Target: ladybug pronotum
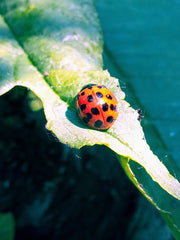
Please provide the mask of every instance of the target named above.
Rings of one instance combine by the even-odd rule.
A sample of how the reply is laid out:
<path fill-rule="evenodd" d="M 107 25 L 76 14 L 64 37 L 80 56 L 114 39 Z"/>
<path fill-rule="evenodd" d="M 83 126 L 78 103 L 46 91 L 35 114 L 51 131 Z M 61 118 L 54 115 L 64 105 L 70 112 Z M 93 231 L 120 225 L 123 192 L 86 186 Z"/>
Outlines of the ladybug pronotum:
<path fill-rule="evenodd" d="M 77 96 L 76 103 L 76 105 L 77 113 L 84 123 L 90 127 L 95 129 L 104 130 L 110 128 L 116 119 L 118 115 L 117 106 L 117 101 L 115 97 L 111 91 L 107 89 L 104 85 L 93 84 L 89 84 L 84 87 Z"/>

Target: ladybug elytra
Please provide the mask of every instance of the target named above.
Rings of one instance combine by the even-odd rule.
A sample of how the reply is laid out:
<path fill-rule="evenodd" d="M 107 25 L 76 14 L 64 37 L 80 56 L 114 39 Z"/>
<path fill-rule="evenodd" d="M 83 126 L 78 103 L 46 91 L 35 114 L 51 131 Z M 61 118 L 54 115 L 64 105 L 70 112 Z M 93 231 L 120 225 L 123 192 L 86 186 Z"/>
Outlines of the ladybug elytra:
<path fill-rule="evenodd" d="M 77 113 L 84 123 L 90 127 L 93 128 L 101 130 L 105 130 L 112 126 L 118 115 L 117 106 L 117 101 L 115 97 L 111 91 L 107 89 L 104 85 L 93 84 L 89 84 L 84 87 L 77 96 L 76 103 L 76 105 Z"/>

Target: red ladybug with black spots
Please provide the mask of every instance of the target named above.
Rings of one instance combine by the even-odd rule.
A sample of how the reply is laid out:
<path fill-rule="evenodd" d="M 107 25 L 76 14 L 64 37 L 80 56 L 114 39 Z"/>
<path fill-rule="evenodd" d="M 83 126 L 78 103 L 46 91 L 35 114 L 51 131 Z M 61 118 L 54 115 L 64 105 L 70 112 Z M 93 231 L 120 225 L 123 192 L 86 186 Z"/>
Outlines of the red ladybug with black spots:
<path fill-rule="evenodd" d="M 93 128 L 100 130 L 105 130 L 112 126 L 118 115 L 117 106 L 117 101 L 115 97 L 111 91 L 107 89 L 104 85 L 90 84 L 84 87 L 77 96 L 76 103 L 76 105 L 77 113 L 84 123 L 90 127 Z"/>

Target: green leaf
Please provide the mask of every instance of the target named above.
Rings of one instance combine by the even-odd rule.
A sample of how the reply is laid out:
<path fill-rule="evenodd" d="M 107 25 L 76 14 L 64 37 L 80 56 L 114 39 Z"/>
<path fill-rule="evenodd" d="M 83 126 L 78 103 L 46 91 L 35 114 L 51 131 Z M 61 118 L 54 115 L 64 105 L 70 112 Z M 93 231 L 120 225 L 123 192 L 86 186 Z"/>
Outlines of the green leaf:
<path fill-rule="evenodd" d="M 14 218 L 12 214 L 10 213 L 0 213 L 0 239 L 5 240 L 13 240 L 14 238 L 14 233 L 15 229 Z"/>
<path fill-rule="evenodd" d="M 102 144 L 107 146 L 117 153 L 122 166 L 131 180 L 144 195 L 159 209 L 163 212 L 168 211 L 173 212 L 168 200 L 166 205 L 162 204 L 161 197 L 170 194 L 175 198 L 180 200 L 180 184 L 176 178 L 171 175 L 166 167 L 152 152 L 146 142 L 142 128 L 138 119 L 138 112 L 129 106 L 129 105 L 124 99 L 125 95 L 120 88 L 118 79 L 111 77 L 108 71 L 102 71 L 102 40 L 101 31 L 94 6 L 91 0 L 84 2 L 77 0 L 60 1 L 50 0 L 34 0 L 32 4 L 24 0 L 1 0 L 0 5 L 0 12 L 2 16 L 0 19 L 0 94 L 5 93 L 13 87 L 19 85 L 27 87 L 33 91 L 42 101 L 47 121 L 47 128 L 53 132 L 61 142 L 65 143 L 73 147 L 80 148 L 86 145 Z M 118 100 L 119 115 L 113 126 L 108 131 L 99 131 L 90 129 L 83 125 L 77 116 L 74 103 L 76 95 L 80 91 L 82 87 L 89 83 L 98 83 L 106 85 L 115 95 Z M 143 168 L 143 178 L 137 170 L 140 166 Z M 149 183 L 153 191 L 146 190 Z M 177 219 L 173 219 L 174 225 L 178 225 Z"/>

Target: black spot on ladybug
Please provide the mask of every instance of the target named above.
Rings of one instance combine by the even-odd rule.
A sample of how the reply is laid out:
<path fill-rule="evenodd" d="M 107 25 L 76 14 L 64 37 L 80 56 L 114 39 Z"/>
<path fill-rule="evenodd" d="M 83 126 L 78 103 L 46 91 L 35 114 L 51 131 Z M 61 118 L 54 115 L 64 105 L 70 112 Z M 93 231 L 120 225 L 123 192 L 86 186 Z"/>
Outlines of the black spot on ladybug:
<path fill-rule="evenodd" d="M 89 113 L 87 113 L 86 116 L 89 120 L 92 119 L 92 115 Z"/>
<path fill-rule="evenodd" d="M 98 85 L 97 88 L 102 89 L 103 87 L 104 86 Z"/>
<path fill-rule="evenodd" d="M 112 123 L 114 120 L 112 116 L 108 116 L 110 117 L 107 117 L 106 121 L 110 123 Z"/>
<path fill-rule="evenodd" d="M 85 93 L 84 90 L 81 94 L 82 97 Z"/>
<path fill-rule="evenodd" d="M 96 92 L 96 96 L 99 98 L 102 98 L 103 96 L 104 95 L 100 92 Z"/>
<path fill-rule="evenodd" d="M 107 94 L 106 97 L 111 100 L 112 100 L 112 96 L 109 94 Z"/>
<path fill-rule="evenodd" d="M 77 98 L 79 101 L 79 97 L 80 97 L 78 93 Z"/>
<path fill-rule="evenodd" d="M 91 118 L 92 120 L 92 116 L 89 112 L 88 114 L 87 112 L 86 117 L 83 118 L 83 121 L 87 124 L 90 120 Z"/>
<path fill-rule="evenodd" d="M 80 107 L 83 112 L 86 108 L 86 104 L 82 104 Z"/>
<path fill-rule="evenodd" d="M 93 97 L 94 96 L 90 95 L 88 97 L 88 102 L 93 102 Z"/>
<path fill-rule="evenodd" d="M 115 107 L 112 103 L 110 106 L 110 108 L 112 111 L 115 110 L 116 106 Z"/>
<path fill-rule="evenodd" d="M 98 108 L 94 107 L 96 108 L 92 108 L 91 111 L 93 115 L 99 115 L 100 112 L 99 112 Z"/>
<path fill-rule="evenodd" d="M 86 117 L 85 116 L 82 120 L 87 124 L 88 123 L 90 119 L 89 119 Z"/>
<path fill-rule="evenodd" d="M 105 103 L 102 105 L 102 109 L 104 112 L 108 110 L 108 105 L 109 104 Z"/>
<path fill-rule="evenodd" d="M 102 126 L 103 122 L 101 120 L 97 120 L 94 125 L 95 128 L 100 128 Z"/>

